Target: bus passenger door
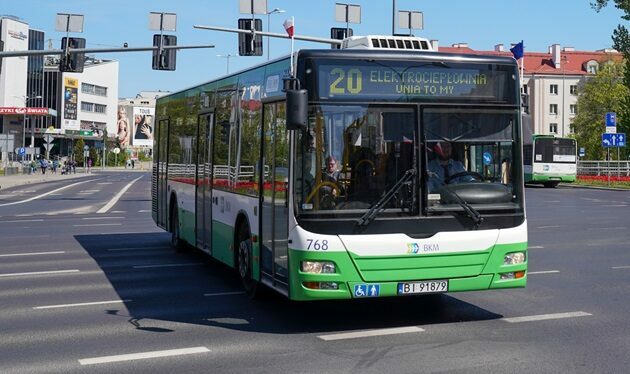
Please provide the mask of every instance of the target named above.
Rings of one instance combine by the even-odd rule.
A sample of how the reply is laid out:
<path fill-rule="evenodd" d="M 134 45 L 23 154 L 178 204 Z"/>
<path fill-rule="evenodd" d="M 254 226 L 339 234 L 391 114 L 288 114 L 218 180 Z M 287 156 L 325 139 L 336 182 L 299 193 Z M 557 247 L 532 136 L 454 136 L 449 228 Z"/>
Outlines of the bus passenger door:
<path fill-rule="evenodd" d="M 285 102 L 269 103 L 264 105 L 263 153 L 262 166 L 263 190 L 261 212 L 261 248 L 260 252 L 262 280 L 270 280 L 274 287 L 287 290 L 288 284 L 288 197 L 289 159 L 289 137 L 284 119 L 285 115 Z"/>
<path fill-rule="evenodd" d="M 170 125 L 170 119 L 162 119 L 158 121 L 155 137 L 157 140 L 157 152 L 154 152 L 154 158 L 157 158 L 156 201 L 157 199 L 156 213 L 158 227 L 167 228 L 168 222 L 167 216 L 168 212 L 167 177 L 168 133 L 168 128 Z"/>
<path fill-rule="evenodd" d="M 198 116 L 198 143 L 196 189 L 196 241 L 197 247 L 201 249 L 205 252 L 211 254 L 211 247 L 212 197 L 212 130 L 214 117 L 214 113 L 203 113 Z"/>

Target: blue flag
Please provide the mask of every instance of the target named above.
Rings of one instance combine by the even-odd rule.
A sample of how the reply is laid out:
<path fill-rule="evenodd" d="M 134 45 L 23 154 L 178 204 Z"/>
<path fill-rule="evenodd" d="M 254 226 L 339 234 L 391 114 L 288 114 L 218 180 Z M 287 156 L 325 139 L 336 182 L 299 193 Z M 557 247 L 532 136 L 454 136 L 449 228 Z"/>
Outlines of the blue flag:
<path fill-rule="evenodd" d="M 523 41 L 521 41 L 521 42 L 513 46 L 510 50 L 512 53 L 515 59 L 517 60 L 523 57 L 524 56 L 524 52 Z"/>

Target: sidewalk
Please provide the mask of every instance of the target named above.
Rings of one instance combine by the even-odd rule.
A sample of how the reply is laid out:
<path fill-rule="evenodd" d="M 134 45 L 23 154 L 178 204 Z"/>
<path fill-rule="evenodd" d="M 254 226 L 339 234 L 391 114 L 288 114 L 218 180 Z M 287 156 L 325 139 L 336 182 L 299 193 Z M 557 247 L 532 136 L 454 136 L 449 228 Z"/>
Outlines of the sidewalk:
<path fill-rule="evenodd" d="M 0 176 L 0 192 L 11 187 L 31 184 L 72 179 L 87 177 L 94 174 L 84 174 L 82 170 L 77 170 L 76 174 L 62 175 L 59 170 L 55 175 L 49 171 L 44 175 L 38 168 L 37 172 L 30 175 L 26 174 L 19 174 L 7 176 Z"/>

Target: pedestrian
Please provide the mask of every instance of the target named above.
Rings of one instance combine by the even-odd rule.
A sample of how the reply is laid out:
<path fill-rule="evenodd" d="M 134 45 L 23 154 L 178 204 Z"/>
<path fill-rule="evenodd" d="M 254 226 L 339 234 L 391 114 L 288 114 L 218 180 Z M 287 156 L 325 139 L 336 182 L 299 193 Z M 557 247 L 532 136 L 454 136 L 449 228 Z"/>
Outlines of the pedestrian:
<path fill-rule="evenodd" d="M 88 158 L 87 163 L 87 172 L 90 173 L 91 173 L 92 163 L 92 159 L 90 158 Z"/>
<path fill-rule="evenodd" d="M 54 159 L 52 163 L 52 170 L 53 174 L 56 174 L 58 166 L 59 166 L 59 162 L 58 159 Z"/>
<path fill-rule="evenodd" d="M 44 175 L 46 174 L 46 170 L 48 167 L 48 163 L 46 159 L 42 158 L 40 161 L 41 171 L 42 169 L 42 174 Z"/>
<path fill-rule="evenodd" d="M 135 161 L 133 158 L 131 161 L 131 166 L 133 170 L 135 167 Z"/>
<path fill-rule="evenodd" d="M 72 160 L 71 159 L 70 164 L 72 171 L 73 174 L 76 174 L 76 161 Z"/>

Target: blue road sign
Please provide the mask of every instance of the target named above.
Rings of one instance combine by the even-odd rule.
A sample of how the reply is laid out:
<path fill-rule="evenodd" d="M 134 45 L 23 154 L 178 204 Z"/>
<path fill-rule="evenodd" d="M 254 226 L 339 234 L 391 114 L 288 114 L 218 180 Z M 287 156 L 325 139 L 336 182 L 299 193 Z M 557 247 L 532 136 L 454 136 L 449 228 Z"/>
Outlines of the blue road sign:
<path fill-rule="evenodd" d="M 625 147 L 626 145 L 626 134 L 624 133 L 616 133 L 618 134 L 610 133 L 605 133 L 603 134 L 602 135 L 602 146 L 605 147 Z"/>
<path fill-rule="evenodd" d="M 24 147 L 20 147 L 18 150 L 18 155 L 23 155 L 27 152 L 26 151 Z"/>
<path fill-rule="evenodd" d="M 584 147 L 580 147 L 579 150 L 579 157 L 584 157 L 585 155 L 585 149 Z"/>
<path fill-rule="evenodd" d="M 606 126 L 609 127 L 615 127 L 616 125 L 616 113 L 614 112 L 607 112 L 605 116 L 606 122 Z"/>

